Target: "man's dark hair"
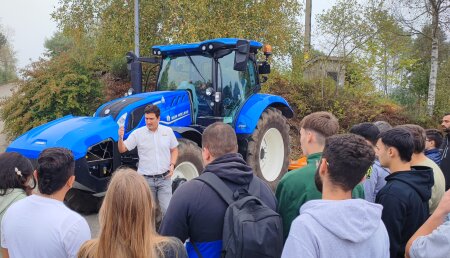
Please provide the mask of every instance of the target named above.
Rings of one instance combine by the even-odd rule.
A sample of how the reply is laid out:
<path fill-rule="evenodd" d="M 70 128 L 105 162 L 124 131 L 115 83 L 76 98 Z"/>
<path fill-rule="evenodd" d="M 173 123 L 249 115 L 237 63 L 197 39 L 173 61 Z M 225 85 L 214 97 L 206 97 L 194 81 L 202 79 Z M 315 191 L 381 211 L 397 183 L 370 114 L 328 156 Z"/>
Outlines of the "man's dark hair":
<path fill-rule="evenodd" d="M 376 145 L 380 132 L 378 128 L 373 123 L 365 122 L 364 123 L 360 123 L 353 126 L 351 128 L 349 132 L 363 137 L 374 145 Z"/>
<path fill-rule="evenodd" d="M 442 144 L 443 140 L 443 136 L 441 132 L 439 130 L 435 129 L 427 129 L 426 132 L 426 139 L 427 137 L 429 141 L 434 141 L 435 145 L 435 148 L 440 148 L 440 147 Z"/>
<path fill-rule="evenodd" d="M 392 129 L 392 127 L 388 122 L 384 121 L 380 121 L 382 120 L 378 121 L 377 121 L 373 123 L 379 130 L 380 132 L 381 133 L 386 131 Z"/>
<path fill-rule="evenodd" d="M 38 158 L 37 172 L 38 178 L 38 188 L 41 193 L 45 194 L 50 195 L 60 190 L 66 183 L 70 177 L 74 175 L 75 164 L 73 155 L 71 151 L 67 149 L 63 148 L 48 148 L 41 153 Z"/>
<path fill-rule="evenodd" d="M 231 153 L 236 153 L 238 149 L 237 138 L 234 129 L 230 125 L 220 122 L 215 122 L 207 127 L 204 131 L 202 137 L 202 146 L 208 149 L 213 157 L 217 158 L 226 154 Z"/>
<path fill-rule="evenodd" d="M 0 154 L 0 196 L 3 196 L 7 194 L 11 191 L 16 188 L 22 189 L 28 194 L 26 195 L 31 195 L 34 188 L 36 184 L 33 174 L 34 169 L 29 159 L 20 154 L 16 152 L 8 152 Z M 32 186 L 27 184 L 30 177 L 33 182 Z"/>
<path fill-rule="evenodd" d="M 154 113 L 157 118 L 161 117 L 160 116 L 160 110 L 157 105 L 150 104 L 145 107 L 144 112 L 145 114 L 149 114 Z"/>
<path fill-rule="evenodd" d="M 324 138 L 321 144 L 325 144 L 325 138 L 334 135 L 338 133 L 339 127 L 339 123 L 337 118 L 332 114 L 328 112 L 320 111 L 322 112 L 315 112 L 308 115 L 303 118 L 300 123 L 300 128 L 303 128 L 305 130 L 309 130 L 313 131 L 317 133 Z"/>
<path fill-rule="evenodd" d="M 414 140 L 412 135 L 409 130 L 401 127 L 396 127 L 380 134 L 380 138 L 384 145 L 395 148 L 398 152 L 401 160 L 404 162 L 410 162 L 414 149 Z"/>
<path fill-rule="evenodd" d="M 425 148 L 426 136 L 425 130 L 421 127 L 417 125 L 413 124 L 404 124 L 397 127 L 401 127 L 406 129 L 410 131 L 411 135 L 413 136 L 414 144 L 414 149 L 413 153 L 418 154 L 424 152 Z"/>
<path fill-rule="evenodd" d="M 340 186 L 345 191 L 351 191 L 363 178 L 374 161 L 375 159 L 375 153 L 373 147 L 368 144 L 363 137 L 353 134 L 344 134 L 340 135 L 335 135 L 326 139 L 326 142 L 322 157 L 326 159 L 327 163 L 330 180 L 333 184 Z"/>

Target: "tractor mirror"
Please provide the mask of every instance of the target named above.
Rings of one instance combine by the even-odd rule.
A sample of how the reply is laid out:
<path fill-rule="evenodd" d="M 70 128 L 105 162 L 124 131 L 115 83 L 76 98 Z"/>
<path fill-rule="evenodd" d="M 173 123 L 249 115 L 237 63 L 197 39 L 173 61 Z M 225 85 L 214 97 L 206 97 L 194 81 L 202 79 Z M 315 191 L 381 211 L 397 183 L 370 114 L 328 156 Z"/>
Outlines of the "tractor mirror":
<path fill-rule="evenodd" d="M 269 63 L 265 62 L 261 63 L 258 67 L 258 70 L 259 74 L 269 74 L 271 72 L 271 68 Z"/>
<path fill-rule="evenodd" d="M 234 70 L 239 71 L 245 71 L 246 69 L 250 51 L 250 45 L 249 41 L 245 40 L 238 40 L 236 46 L 235 56 L 234 65 Z"/>

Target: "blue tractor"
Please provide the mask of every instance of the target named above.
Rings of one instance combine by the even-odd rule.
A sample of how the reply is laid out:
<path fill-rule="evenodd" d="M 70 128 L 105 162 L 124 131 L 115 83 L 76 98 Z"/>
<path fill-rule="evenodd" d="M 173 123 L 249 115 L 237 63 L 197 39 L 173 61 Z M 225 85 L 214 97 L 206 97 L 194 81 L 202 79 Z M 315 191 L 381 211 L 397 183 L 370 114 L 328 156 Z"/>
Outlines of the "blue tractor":
<path fill-rule="evenodd" d="M 189 180 L 198 176 L 203 168 L 201 152 L 201 136 L 205 127 L 218 121 L 230 124 L 235 130 L 238 138 L 239 150 L 257 175 L 274 187 L 287 170 L 289 159 L 289 129 L 287 118 L 293 117 L 293 112 L 286 100 L 279 96 L 259 93 L 263 80 L 268 78 L 259 75 L 270 73 L 270 65 L 266 62 L 271 50 L 264 45 L 266 60 L 257 62 L 256 54 L 264 46 L 259 42 L 229 38 L 220 38 L 197 43 L 176 45 L 156 46 L 152 48 L 153 58 L 139 58 L 130 53 L 126 55 L 131 69 L 132 87 L 128 96 L 110 101 L 100 106 L 92 117 L 76 117 L 69 115 L 32 129 L 13 141 L 6 150 L 18 152 L 35 161 L 42 150 L 51 147 L 64 147 L 72 150 L 76 161 L 76 183 L 66 197 L 66 203 L 75 210 L 88 214 L 98 209 L 99 201 L 104 194 L 109 180 L 115 169 L 122 165 L 135 166 L 138 161 L 137 151 L 133 150 L 121 155 L 118 151 L 118 127 L 125 126 L 125 140 L 133 130 L 145 125 L 143 117 L 145 107 L 149 104 L 158 105 L 161 110 L 161 118 L 160 123 L 172 127 L 179 141 L 179 156 L 173 177 L 174 187 L 185 180 Z M 158 79 L 155 92 L 140 93 L 142 80 L 141 62 L 155 62 L 159 63 Z"/>

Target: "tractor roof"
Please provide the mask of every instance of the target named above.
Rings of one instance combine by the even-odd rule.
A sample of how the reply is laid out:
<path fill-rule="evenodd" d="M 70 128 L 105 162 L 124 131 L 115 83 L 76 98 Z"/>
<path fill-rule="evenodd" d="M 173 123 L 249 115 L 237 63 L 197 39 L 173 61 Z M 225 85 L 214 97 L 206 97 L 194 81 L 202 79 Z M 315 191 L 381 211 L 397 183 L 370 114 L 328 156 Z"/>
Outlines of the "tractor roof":
<path fill-rule="evenodd" d="M 152 46 L 153 54 L 158 55 L 173 55 L 180 54 L 186 52 L 192 53 L 193 52 L 203 52 L 202 47 L 205 46 L 208 48 L 212 45 L 214 49 L 235 47 L 237 42 L 240 39 L 234 38 L 219 38 L 215 39 L 207 40 L 202 42 L 185 44 L 163 45 Z M 250 47 L 252 52 L 255 52 L 263 46 L 263 44 L 259 42 L 250 40 Z"/>

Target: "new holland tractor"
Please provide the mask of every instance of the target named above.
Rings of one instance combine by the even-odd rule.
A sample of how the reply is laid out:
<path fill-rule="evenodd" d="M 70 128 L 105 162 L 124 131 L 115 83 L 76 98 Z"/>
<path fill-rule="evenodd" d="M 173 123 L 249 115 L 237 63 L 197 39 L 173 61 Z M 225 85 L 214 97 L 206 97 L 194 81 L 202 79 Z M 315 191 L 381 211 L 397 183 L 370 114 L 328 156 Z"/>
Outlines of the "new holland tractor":
<path fill-rule="evenodd" d="M 220 38 L 197 43 L 173 45 L 156 46 L 152 47 L 153 58 L 136 57 L 133 53 L 126 54 L 131 71 L 133 89 L 128 96 L 113 100 L 101 105 L 91 117 L 77 117 L 69 115 L 39 126 L 23 134 L 9 145 L 7 152 L 19 152 L 35 162 L 42 150 L 51 147 L 65 147 L 73 152 L 76 162 L 75 176 L 77 181 L 66 197 L 66 204 L 74 210 L 85 213 L 95 212 L 104 193 L 111 176 L 118 167 L 124 165 L 134 167 L 139 162 L 136 149 L 123 154 L 118 153 L 118 127 L 125 126 L 125 140 L 135 128 L 145 126 L 144 109 L 148 104 L 156 104 L 161 110 L 161 124 L 172 127 L 179 142 L 179 155 L 172 180 L 174 188 L 183 181 L 195 178 L 202 172 L 201 139 L 203 130 L 212 123 L 219 121 L 229 124 L 234 128 L 238 138 L 239 151 L 257 175 L 274 187 L 288 169 L 289 155 L 289 127 L 286 120 L 293 116 L 293 112 L 286 100 L 279 96 L 259 93 L 263 80 L 268 78 L 259 75 L 271 73 L 267 60 L 271 52 L 270 46 L 264 46 L 265 61 L 257 61 L 256 54 L 264 47 L 260 42 L 228 38 Z M 141 93 L 142 72 L 141 62 L 159 62 L 159 70 L 156 91 Z"/>

